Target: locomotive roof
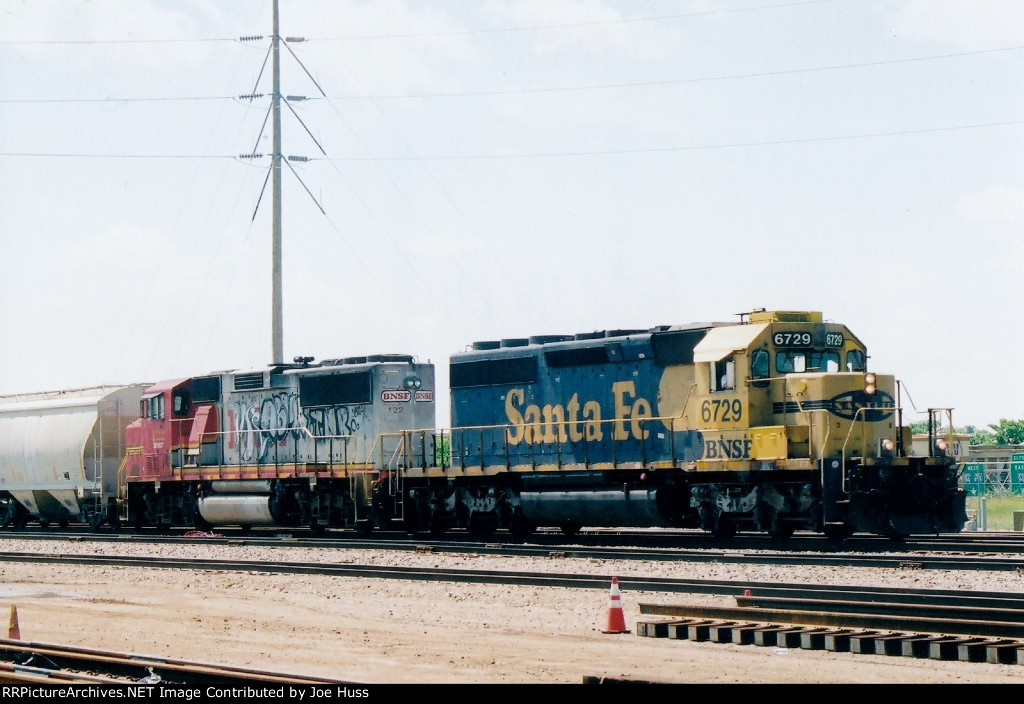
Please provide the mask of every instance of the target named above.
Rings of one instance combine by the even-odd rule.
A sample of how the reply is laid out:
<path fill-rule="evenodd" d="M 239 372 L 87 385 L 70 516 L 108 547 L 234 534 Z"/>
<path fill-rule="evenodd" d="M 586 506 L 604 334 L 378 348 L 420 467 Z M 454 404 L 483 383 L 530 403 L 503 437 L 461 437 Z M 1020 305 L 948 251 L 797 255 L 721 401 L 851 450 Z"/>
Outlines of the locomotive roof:
<path fill-rule="evenodd" d="M 413 355 L 398 353 L 390 353 L 386 354 L 380 354 L 327 359 L 314 362 L 312 357 L 308 358 L 309 361 L 278 364 L 272 364 L 257 368 L 227 370 L 214 372 L 204 376 L 211 376 L 227 374 L 241 375 L 262 374 L 268 372 L 273 375 L 301 373 L 308 370 L 326 370 L 337 367 L 391 363 L 411 363 L 416 361 Z"/>
<path fill-rule="evenodd" d="M 514 355 L 517 351 L 532 352 L 539 348 L 552 349 L 566 349 L 602 346 L 610 342 L 629 340 L 645 340 L 658 333 L 694 330 L 704 330 L 715 327 L 736 325 L 736 323 L 714 322 L 699 322 L 671 326 L 661 325 L 645 329 L 624 329 L 606 330 L 566 335 L 539 335 L 526 338 L 508 338 L 500 340 L 474 342 L 470 349 L 457 353 L 452 357 L 479 356 L 489 356 L 495 353 Z"/>
<path fill-rule="evenodd" d="M 148 398 L 167 391 L 188 380 L 188 378 L 180 378 L 178 379 L 166 380 L 155 383 L 146 387 L 143 391 L 143 398 Z"/>
<path fill-rule="evenodd" d="M 768 327 L 770 323 L 755 323 L 720 327 L 709 330 L 707 334 L 694 348 L 694 362 L 716 362 L 738 350 L 744 350 Z"/>

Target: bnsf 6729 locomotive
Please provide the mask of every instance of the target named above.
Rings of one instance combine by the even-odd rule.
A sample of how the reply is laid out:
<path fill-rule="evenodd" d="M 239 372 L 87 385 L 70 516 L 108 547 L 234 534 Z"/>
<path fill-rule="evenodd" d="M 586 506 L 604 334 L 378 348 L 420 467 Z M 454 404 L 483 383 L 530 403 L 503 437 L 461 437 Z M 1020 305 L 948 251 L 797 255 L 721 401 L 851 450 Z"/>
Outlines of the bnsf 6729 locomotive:
<path fill-rule="evenodd" d="M 841 537 L 858 530 L 890 536 L 962 530 L 966 518 L 964 493 L 958 486 L 958 469 L 942 438 L 933 437 L 927 456 L 910 456 L 909 429 L 902 425 L 895 377 L 868 371 L 866 347 L 843 325 L 823 322 L 820 313 L 756 311 L 737 324 L 713 323 L 483 342 L 451 358 L 450 462 L 409 466 L 405 469 L 406 515 L 413 525 L 439 531 L 456 525 L 487 530 L 501 525 L 523 534 L 538 526 L 559 526 L 570 532 L 582 526 L 658 526 L 699 527 L 725 537 L 739 530 L 767 531 L 782 537 L 802 528 Z"/>

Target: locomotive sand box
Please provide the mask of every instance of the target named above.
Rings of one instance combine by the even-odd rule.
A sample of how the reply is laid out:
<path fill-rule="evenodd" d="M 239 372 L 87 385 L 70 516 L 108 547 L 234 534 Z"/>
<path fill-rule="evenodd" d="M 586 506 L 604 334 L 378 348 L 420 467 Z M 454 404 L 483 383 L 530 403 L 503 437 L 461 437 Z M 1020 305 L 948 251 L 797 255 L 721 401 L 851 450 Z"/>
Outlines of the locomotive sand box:
<path fill-rule="evenodd" d="M 860 531 L 895 537 L 962 530 L 967 518 L 955 460 L 937 429 L 953 427 L 947 411 L 930 409 L 928 453 L 914 456 L 900 403 L 900 385 L 895 376 L 867 370 L 867 347 L 844 325 L 824 321 L 819 312 L 757 310 L 734 321 L 478 342 L 450 358 L 450 426 L 436 428 L 434 367 L 409 355 L 388 354 L 313 362 L 309 357 L 255 371 L 230 371 L 151 384 L 0 397 L 0 487 L 6 500 L 5 524 L 23 525 L 28 521 L 169 527 L 173 525 L 307 526 L 314 529 L 401 526 L 410 531 L 464 528 L 483 534 L 505 528 L 521 538 L 539 526 L 557 526 L 569 534 L 583 527 L 698 527 L 722 537 L 741 531 L 766 531 L 782 538 L 803 529 L 841 538 Z"/>

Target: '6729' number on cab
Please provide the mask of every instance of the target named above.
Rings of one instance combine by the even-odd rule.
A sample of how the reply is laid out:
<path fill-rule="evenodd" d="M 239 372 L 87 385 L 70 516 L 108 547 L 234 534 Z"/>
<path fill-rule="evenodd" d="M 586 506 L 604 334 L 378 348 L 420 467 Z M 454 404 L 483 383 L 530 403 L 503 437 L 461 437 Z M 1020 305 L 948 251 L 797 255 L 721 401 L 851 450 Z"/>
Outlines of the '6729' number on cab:
<path fill-rule="evenodd" d="M 702 421 L 706 423 L 715 422 L 739 422 L 742 418 L 742 402 L 738 399 L 710 399 L 703 402 L 701 409 Z"/>

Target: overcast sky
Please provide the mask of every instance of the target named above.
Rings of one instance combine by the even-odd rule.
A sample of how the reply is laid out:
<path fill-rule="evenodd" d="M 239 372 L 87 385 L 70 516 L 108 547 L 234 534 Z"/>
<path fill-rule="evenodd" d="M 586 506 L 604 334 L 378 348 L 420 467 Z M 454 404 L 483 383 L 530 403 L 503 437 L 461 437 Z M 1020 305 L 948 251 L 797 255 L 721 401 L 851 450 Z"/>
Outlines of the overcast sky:
<path fill-rule="evenodd" d="M 433 361 L 443 389 L 449 355 L 478 340 L 733 319 L 752 309 L 809 309 L 847 326 L 867 344 L 873 370 L 893 373 L 905 383 L 907 420 L 922 420 L 925 407 L 953 407 L 957 426 L 1024 417 L 1021 254 L 1024 221 L 1024 4 L 1016 0 L 520 0 L 516 1 L 280 0 L 282 93 L 310 98 L 282 108 L 284 154 L 310 157 L 283 172 L 284 354 L 326 358 L 395 352 Z M 269 121 L 271 0 L 0 0 L 0 394 L 167 379 L 271 362 L 271 209 L 267 158 L 239 159 L 240 154 L 272 152 Z"/>

